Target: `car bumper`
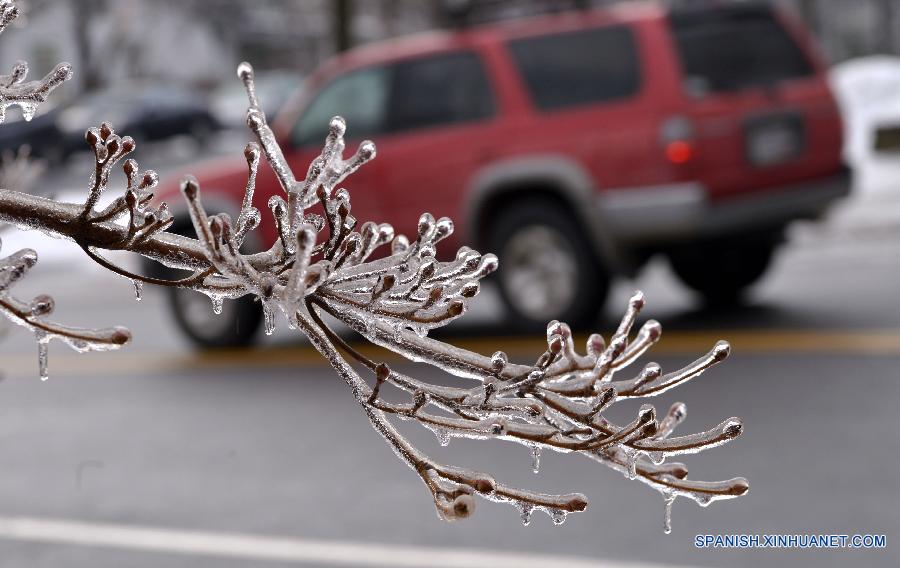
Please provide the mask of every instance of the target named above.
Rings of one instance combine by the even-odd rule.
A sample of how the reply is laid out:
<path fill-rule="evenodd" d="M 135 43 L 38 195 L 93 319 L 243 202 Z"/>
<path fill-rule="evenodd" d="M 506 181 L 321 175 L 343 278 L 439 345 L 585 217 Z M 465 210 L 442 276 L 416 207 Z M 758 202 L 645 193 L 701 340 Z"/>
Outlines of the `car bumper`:
<path fill-rule="evenodd" d="M 851 185 L 851 170 L 846 167 L 838 174 L 797 184 L 771 187 L 729 199 L 711 200 L 703 184 L 693 182 L 669 185 L 606 191 L 599 196 L 597 204 L 599 221 L 610 238 L 621 243 L 639 243 L 665 239 L 669 242 L 745 232 L 763 228 L 781 226 L 793 220 L 818 217 L 835 201 L 849 194 Z"/>

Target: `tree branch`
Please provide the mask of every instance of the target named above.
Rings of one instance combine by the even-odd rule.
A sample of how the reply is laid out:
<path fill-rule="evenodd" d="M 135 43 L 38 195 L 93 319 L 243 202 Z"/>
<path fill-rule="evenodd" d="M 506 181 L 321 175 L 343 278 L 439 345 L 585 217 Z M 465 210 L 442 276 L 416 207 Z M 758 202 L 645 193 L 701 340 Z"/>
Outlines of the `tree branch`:
<path fill-rule="evenodd" d="M 150 206 L 157 176 L 152 172 L 138 173 L 137 163 L 129 158 L 123 165 L 126 181 L 125 193 L 101 212 L 94 209 L 116 163 L 134 150 L 134 142 L 105 123 L 87 132 L 86 141 L 96 154 L 92 181 L 85 204 L 65 204 L 0 189 L 0 219 L 27 228 L 35 228 L 73 240 L 96 262 L 121 275 L 157 284 L 190 288 L 217 298 L 254 294 L 263 302 L 267 333 L 274 329 L 276 312 L 305 334 L 348 386 L 372 424 L 398 456 L 417 473 L 431 493 L 439 515 L 448 521 L 465 517 L 474 511 L 474 495 L 517 506 L 526 525 L 535 509 L 547 512 L 558 525 L 568 513 L 585 510 L 588 500 L 581 494 L 550 495 L 506 486 L 488 474 L 440 464 L 416 448 L 391 424 L 391 417 L 413 421 L 433 431 L 443 446 L 454 437 L 503 440 L 524 445 L 530 452 L 537 473 L 542 449 L 580 454 L 645 483 L 664 494 L 667 514 L 678 495 L 704 504 L 745 494 L 750 486 L 742 477 L 713 483 L 688 480 L 685 465 L 665 462 L 670 456 L 694 453 L 724 444 L 742 434 L 743 423 L 735 417 L 696 435 L 672 436 L 687 413 L 683 404 L 675 404 L 661 420 L 653 406 L 644 403 L 626 424 L 614 424 L 602 414 L 618 401 L 655 396 L 698 376 L 726 358 L 731 348 L 723 341 L 685 368 L 665 374 L 652 362 L 630 379 L 615 378 L 660 339 L 661 325 L 651 320 L 631 334 L 645 300 L 639 292 L 629 300 L 623 319 L 607 343 L 598 333 L 589 337 L 583 354 L 576 350 L 571 329 L 563 322 L 548 323 L 546 348 L 531 364 L 513 363 L 502 350 L 487 357 L 428 337 L 429 332 L 460 317 L 480 289 L 480 281 L 498 268 L 498 258 L 463 247 L 451 261 L 437 260 L 435 247 L 454 230 L 450 219 L 421 215 L 414 240 L 395 234 L 391 225 L 366 222 L 359 226 L 351 211 L 350 192 L 336 186 L 375 155 L 374 143 L 364 141 L 353 155 L 343 158 L 345 123 L 339 116 L 332 119 L 323 149 L 300 180 L 293 174 L 259 108 L 251 66 L 242 63 L 237 70 L 250 100 L 247 122 L 257 141 L 244 149 L 249 171 L 239 218 L 206 212 L 197 180 L 187 177 L 181 186 L 198 239 L 167 234 L 168 208 Z M 409 376 L 359 353 L 327 326 L 320 314 L 328 313 L 368 341 L 471 382 L 463 386 L 440 386 Z M 244 237 L 259 225 L 260 212 L 253 204 L 257 168 L 261 155 L 270 163 L 284 192 L 267 203 L 280 233 L 268 250 L 250 255 L 239 252 Z M 179 281 L 163 281 L 129 273 L 102 258 L 100 250 L 126 250 L 195 273 Z M 383 396 L 387 388 L 404 392 L 405 402 L 391 402 Z M 389 246 L 389 254 L 371 261 L 370 257 L 382 246 Z M 340 350 L 362 367 L 358 373 L 341 354 Z M 325 216 L 305 211 L 318 203 Z"/>

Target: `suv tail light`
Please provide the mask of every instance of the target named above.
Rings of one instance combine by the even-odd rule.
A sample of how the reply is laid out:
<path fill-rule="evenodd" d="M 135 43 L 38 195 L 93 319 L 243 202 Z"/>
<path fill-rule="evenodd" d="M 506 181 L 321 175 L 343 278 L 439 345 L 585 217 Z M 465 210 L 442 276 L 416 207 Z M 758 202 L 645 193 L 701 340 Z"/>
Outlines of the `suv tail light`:
<path fill-rule="evenodd" d="M 695 153 L 693 125 L 689 118 L 682 115 L 675 115 L 664 120 L 660 127 L 660 140 L 666 159 L 671 163 L 677 165 L 686 164 L 692 160 Z"/>

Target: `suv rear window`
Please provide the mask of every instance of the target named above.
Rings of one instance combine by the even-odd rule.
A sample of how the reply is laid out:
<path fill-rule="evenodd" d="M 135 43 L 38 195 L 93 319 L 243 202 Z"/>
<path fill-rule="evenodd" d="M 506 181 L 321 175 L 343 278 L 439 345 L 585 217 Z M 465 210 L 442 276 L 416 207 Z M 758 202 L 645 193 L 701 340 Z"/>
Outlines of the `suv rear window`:
<path fill-rule="evenodd" d="M 612 26 L 585 31 L 571 32 L 514 40 L 509 43 L 509 49 L 536 106 L 544 110 L 553 110 L 593 103 L 622 99 L 634 95 L 640 87 L 640 71 L 635 39 L 631 30 L 624 26 Z"/>
<path fill-rule="evenodd" d="M 778 21 L 770 8 L 740 8 L 701 10 L 672 14 L 669 19 L 683 67 L 687 89 L 693 94 L 734 91 L 751 87 L 768 86 L 785 80 L 806 77 L 813 74 L 812 66 L 804 53 Z"/>
<path fill-rule="evenodd" d="M 476 54 L 469 52 L 459 52 L 415 59 L 398 63 L 392 69 L 392 88 L 388 112 L 388 128 L 392 131 L 403 131 L 484 119 L 494 115 L 494 105 L 487 77 L 480 60 Z"/>

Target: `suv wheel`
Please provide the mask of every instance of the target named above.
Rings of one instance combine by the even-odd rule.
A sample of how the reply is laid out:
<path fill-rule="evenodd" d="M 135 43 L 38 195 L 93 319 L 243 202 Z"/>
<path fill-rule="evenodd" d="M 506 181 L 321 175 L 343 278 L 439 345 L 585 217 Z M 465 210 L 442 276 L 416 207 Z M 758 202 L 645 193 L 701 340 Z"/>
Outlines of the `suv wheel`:
<path fill-rule="evenodd" d="M 207 349 L 250 346 L 254 341 L 263 319 L 262 308 L 253 296 L 248 295 L 234 300 L 224 300 L 220 314 L 214 313 L 211 300 L 203 294 L 187 289 L 170 287 L 166 289 L 169 305 L 175 321 L 179 328 L 198 348 Z M 145 266 L 145 274 L 155 277 L 173 280 L 185 277 L 191 273 L 186 271 L 168 268 L 158 263 L 148 260 Z M 192 225 L 178 224 L 168 232 L 195 237 Z"/>
<path fill-rule="evenodd" d="M 593 323 L 605 300 L 609 286 L 609 278 L 572 213 L 557 203 L 546 199 L 532 199 L 506 205 L 493 222 L 487 240 L 488 248 L 499 255 L 501 263 L 497 275 L 502 298 L 507 308 L 508 317 L 516 328 L 529 331 L 543 329 L 550 320 L 563 321 L 576 328 L 583 328 Z"/>
<path fill-rule="evenodd" d="M 776 235 L 756 235 L 749 237 L 701 243 L 671 252 L 668 257 L 673 270 L 684 284 L 701 295 L 710 304 L 725 304 L 737 302 L 746 290 L 764 275 L 770 264 L 779 240 Z"/>
<path fill-rule="evenodd" d="M 205 349 L 216 348 L 241 347 L 251 345 L 254 341 L 262 321 L 262 308 L 253 296 L 246 296 L 233 300 L 224 300 L 219 314 L 214 313 L 211 300 L 203 294 L 187 289 L 169 288 L 169 303 L 175 320 L 179 327 L 193 342 L 196 346 Z"/>

